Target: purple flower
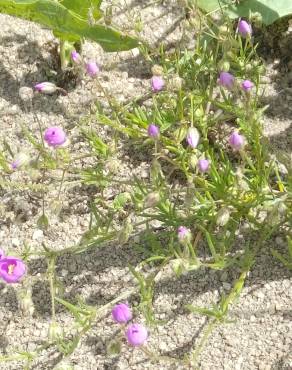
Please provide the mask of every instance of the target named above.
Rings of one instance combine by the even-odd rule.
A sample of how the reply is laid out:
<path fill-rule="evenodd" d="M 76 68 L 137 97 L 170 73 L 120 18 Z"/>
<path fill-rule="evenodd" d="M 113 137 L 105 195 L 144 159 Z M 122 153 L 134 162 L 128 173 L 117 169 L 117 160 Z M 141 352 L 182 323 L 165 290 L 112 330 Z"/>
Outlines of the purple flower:
<path fill-rule="evenodd" d="M 198 162 L 198 167 L 199 171 L 203 173 L 208 172 L 210 165 L 210 161 L 207 159 L 199 159 Z"/>
<path fill-rule="evenodd" d="M 153 92 L 158 92 L 160 91 L 164 88 L 165 84 L 164 79 L 160 76 L 153 76 L 151 79 L 151 87 Z"/>
<path fill-rule="evenodd" d="M 250 24 L 244 20 L 239 20 L 238 25 L 238 30 L 239 34 L 243 37 L 251 36 L 252 34 L 252 28 Z"/>
<path fill-rule="evenodd" d="M 57 86 L 54 84 L 50 82 L 41 82 L 43 83 L 39 83 L 34 86 L 35 90 L 42 93 L 47 94 L 52 94 L 58 90 Z"/>
<path fill-rule="evenodd" d="M 129 344 L 133 346 L 140 346 L 144 344 L 147 339 L 148 335 L 147 329 L 142 325 L 140 324 L 130 324 L 126 331 L 126 336 Z"/>
<path fill-rule="evenodd" d="M 62 128 L 57 126 L 53 126 L 46 129 L 46 130 L 44 134 L 44 139 L 49 146 L 55 147 L 63 145 L 66 141 L 66 135 Z"/>
<path fill-rule="evenodd" d="M 234 86 L 235 80 L 235 78 L 231 73 L 222 71 L 219 76 L 219 84 L 224 87 L 228 89 L 230 89 Z"/>
<path fill-rule="evenodd" d="M 86 64 L 86 70 L 88 75 L 93 78 L 100 72 L 100 69 L 96 62 L 92 61 L 91 61 Z"/>
<path fill-rule="evenodd" d="M 190 242 L 192 237 L 191 230 L 184 226 L 179 226 L 177 233 L 177 235 L 178 239 L 181 244 L 185 244 Z"/>
<path fill-rule="evenodd" d="M 115 322 L 120 323 L 126 323 L 130 320 L 132 319 L 132 313 L 130 308 L 127 304 L 121 303 L 116 305 L 115 305 L 113 309 L 112 310 L 112 316 Z"/>
<path fill-rule="evenodd" d="M 245 144 L 245 140 L 244 136 L 240 135 L 236 130 L 235 132 L 233 132 L 229 138 L 229 143 L 231 147 L 235 150 L 239 150 L 243 148 Z"/>
<path fill-rule="evenodd" d="M 71 53 L 71 57 L 72 61 L 76 64 L 80 64 L 82 61 L 81 55 L 75 50 L 74 49 Z"/>
<path fill-rule="evenodd" d="M 0 277 L 5 281 L 8 283 L 16 283 L 25 275 L 26 271 L 26 267 L 24 262 L 20 259 L 14 257 L 8 256 L 0 260 Z"/>
<path fill-rule="evenodd" d="M 200 135 L 197 129 L 193 127 L 190 127 L 187 134 L 186 140 L 189 146 L 193 147 L 191 148 L 196 148 L 199 142 Z"/>
<path fill-rule="evenodd" d="M 159 137 L 159 133 L 160 133 L 159 127 L 154 124 L 149 124 L 149 125 L 147 129 L 148 135 L 153 138 L 155 138 Z"/>
<path fill-rule="evenodd" d="M 250 91 L 254 86 L 253 82 L 252 82 L 249 80 L 244 80 L 241 84 L 242 89 L 247 92 L 251 92 Z"/>

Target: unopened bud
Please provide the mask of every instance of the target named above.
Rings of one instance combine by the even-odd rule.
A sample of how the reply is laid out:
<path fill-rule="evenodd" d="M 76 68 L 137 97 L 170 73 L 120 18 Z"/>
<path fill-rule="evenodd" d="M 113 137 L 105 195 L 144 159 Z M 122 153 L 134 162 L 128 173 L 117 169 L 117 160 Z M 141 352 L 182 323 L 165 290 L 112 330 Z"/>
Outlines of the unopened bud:
<path fill-rule="evenodd" d="M 160 196 L 158 192 L 152 192 L 147 195 L 145 199 L 145 203 L 144 203 L 146 208 L 150 208 L 154 207 L 158 204 L 160 200 Z"/>
<path fill-rule="evenodd" d="M 229 62 L 225 60 L 221 60 L 218 64 L 218 68 L 220 71 L 227 72 L 230 70 L 230 64 Z"/>
<path fill-rule="evenodd" d="M 173 91 L 178 91 L 182 89 L 183 83 L 183 79 L 177 75 L 175 76 L 169 80 L 167 86 L 168 90 Z"/>
<path fill-rule="evenodd" d="M 54 83 L 48 82 L 41 82 L 43 83 L 39 83 L 34 86 L 35 90 L 42 93 L 47 94 L 51 94 L 55 93 L 58 89 L 56 85 Z"/>
<path fill-rule="evenodd" d="M 127 219 L 124 223 L 122 228 L 118 233 L 118 237 L 117 235 L 118 242 L 120 245 L 124 245 L 129 239 L 133 230 L 133 227 L 130 219 Z"/>
<path fill-rule="evenodd" d="M 216 225 L 217 224 L 219 226 L 224 226 L 228 223 L 230 216 L 230 209 L 228 207 L 224 207 L 220 209 L 217 215 Z"/>
<path fill-rule="evenodd" d="M 184 226 L 180 226 L 177 233 L 178 239 L 181 244 L 185 245 L 191 242 L 192 238 L 191 230 Z"/>
<path fill-rule="evenodd" d="M 163 67 L 159 65 L 154 65 L 151 69 L 152 74 L 155 76 L 163 76 Z"/>
<path fill-rule="evenodd" d="M 35 309 L 34 306 L 32 299 L 32 292 L 30 287 L 19 293 L 19 307 L 22 312 L 25 316 L 32 316 L 34 312 Z"/>
<path fill-rule="evenodd" d="M 48 338 L 50 342 L 53 342 L 63 337 L 63 331 L 61 327 L 54 321 L 52 322 L 51 322 L 49 327 L 48 334 Z"/>

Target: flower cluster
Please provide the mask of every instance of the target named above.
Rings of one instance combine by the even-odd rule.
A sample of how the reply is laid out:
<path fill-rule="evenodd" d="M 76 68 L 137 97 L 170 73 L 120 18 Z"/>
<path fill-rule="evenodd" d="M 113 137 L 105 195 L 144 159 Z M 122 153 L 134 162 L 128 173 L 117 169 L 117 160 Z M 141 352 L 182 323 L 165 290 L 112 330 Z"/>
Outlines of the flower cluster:
<path fill-rule="evenodd" d="M 135 323 L 131 323 L 127 328 L 125 334 L 128 343 L 133 346 L 136 347 L 143 345 L 146 341 L 148 337 L 148 332 L 146 328 L 141 324 Z M 120 303 L 115 306 L 112 310 L 112 316 L 115 322 L 122 324 L 127 324 L 133 317 L 131 309 L 128 305 L 124 303 Z"/>
<path fill-rule="evenodd" d="M 5 254 L 1 249 L 0 252 L 0 276 L 5 282 L 9 284 L 11 283 L 15 283 L 19 282 L 26 272 L 26 266 L 24 262 L 20 259 L 12 256 L 5 256 Z"/>

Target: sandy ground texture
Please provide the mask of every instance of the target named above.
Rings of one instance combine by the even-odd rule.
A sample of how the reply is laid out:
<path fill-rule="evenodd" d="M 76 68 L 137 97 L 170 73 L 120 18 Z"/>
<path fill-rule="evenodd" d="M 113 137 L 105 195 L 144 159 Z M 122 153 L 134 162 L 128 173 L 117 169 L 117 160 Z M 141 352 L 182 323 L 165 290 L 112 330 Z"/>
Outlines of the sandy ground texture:
<path fill-rule="evenodd" d="M 104 94 L 94 82 L 86 79 L 75 88 L 69 89 L 68 96 L 56 95 L 49 97 L 35 94 L 31 105 L 25 104 L 19 96 L 19 88 L 52 78 L 53 61 L 50 50 L 54 39 L 52 33 L 36 25 L 10 17 L 1 15 L 0 44 L 0 119 L 1 141 L 4 137 L 13 148 L 22 149 L 28 146 L 21 133 L 21 127 L 26 126 L 38 136 L 37 116 L 43 128 L 53 124 L 63 126 L 70 135 L 72 149 L 81 153 L 85 145 L 79 133 L 78 123 L 82 117 L 88 115 L 96 100 L 106 105 Z M 269 370 L 292 369 L 292 328 L 291 319 L 292 285 L 291 274 L 267 252 L 261 256 L 249 277 L 240 300 L 230 309 L 231 322 L 217 328 L 202 354 L 199 367 L 203 370 L 223 369 L 228 370 Z M 188 302 L 198 306 L 207 306 L 217 301 L 222 291 L 229 292 L 232 283 L 238 276 L 238 271 L 230 269 L 222 272 L 201 270 L 176 279 L 167 270 L 159 279 L 155 292 L 154 306 L 156 317 L 167 323 L 151 329 L 149 348 L 180 359 L 202 338 L 205 322 L 204 317 L 188 313 L 184 307 Z M 80 186 L 66 190 L 63 205 L 62 219 L 50 216 L 50 226 L 46 233 L 36 228 L 36 221 L 40 213 L 40 199 L 16 190 L 0 190 L 0 246 L 11 251 L 21 250 L 26 243 L 37 250 L 42 242 L 53 248 L 63 248 L 78 242 L 82 234 L 88 228 L 89 216 L 86 190 Z M 110 246 L 79 255 L 62 257 L 58 262 L 57 272 L 65 288 L 65 297 L 69 300 L 81 295 L 87 303 L 98 307 L 112 300 L 119 294 L 135 286 L 127 267 L 129 260 L 133 266 L 141 261 L 141 256 L 130 246 Z M 34 259 L 29 266 L 30 273 L 37 279 L 33 285 L 34 317 L 25 319 L 19 310 L 16 295 L 17 289 L 0 283 L 0 354 L 6 354 L 23 350 L 32 351 L 47 338 L 50 316 L 49 284 L 40 279 L 46 268 L 43 259 Z M 117 325 L 112 322 L 110 315 L 106 313 L 86 336 L 70 358 L 75 370 L 116 369 L 179 369 L 178 365 L 167 363 L 153 364 L 138 350 L 133 350 L 124 346 L 121 356 L 111 357 L 106 356 L 106 344 L 117 335 Z M 149 90 L 150 68 L 135 51 L 106 54 L 96 45 L 86 43 L 84 50 L 85 58 L 97 60 L 103 67 L 98 81 L 117 99 L 123 101 Z M 169 1 L 164 4 L 133 1 L 120 10 L 116 10 L 116 20 L 122 25 L 139 16 L 145 21 L 143 35 L 151 44 L 160 43 L 162 39 L 172 44 L 183 36 L 180 24 L 181 14 L 175 2 Z M 265 131 L 271 138 L 276 149 L 291 152 L 291 109 L 292 94 L 287 81 L 271 61 L 267 78 L 265 103 L 272 104 L 265 117 Z M 32 368 L 38 370 L 53 369 L 60 359 L 58 353 L 51 350 L 43 352 Z M 127 173 L 148 174 L 148 163 L 141 161 L 138 166 L 129 165 L 126 158 L 120 158 L 120 165 Z M 58 305 L 56 320 L 67 329 L 72 323 L 72 317 Z M 0 363 L 0 369 L 14 370 L 23 369 L 19 362 Z M 279 236 L 273 242 L 280 248 L 285 248 L 284 239 Z M 133 306 L 138 305 L 137 296 L 133 295 L 128 298 Z M 101 127 L 99 132 L 102 138 L 107 138 L 107 128 Z M 18 174 L 14 181 L 25 181 Z"/>

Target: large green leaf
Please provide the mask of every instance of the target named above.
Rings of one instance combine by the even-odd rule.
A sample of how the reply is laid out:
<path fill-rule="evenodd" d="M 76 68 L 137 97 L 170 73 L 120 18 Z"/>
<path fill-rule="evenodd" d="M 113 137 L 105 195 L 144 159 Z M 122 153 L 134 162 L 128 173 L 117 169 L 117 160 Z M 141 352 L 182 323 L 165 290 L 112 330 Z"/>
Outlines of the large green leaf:
<path fill-rule="evenodd" d="M 124 35 L 113 29 L 102 25 L 89 25 L 87 21 L 74 12 L 66 8 L 61 4 L 54 0 L 0 0 L 0 12 L 19 17 L 42 24 L 64 35 L 68 35 L 68 38 L 76 36 L 89 39 L 98 43 L 107 51 L 115 51 L 128 50 L 137 46 L 139 41 L 131 37 Z"/>
<path fill-rule="evenodd" d="M 207 12 L 211 12 L 222 9 L 227 14 L 232 18 L 253 16 L 257 13 L 261 14 L 263 23 L 269 25 L 276 21 L 278 19 L 287 15 L 292 14 L 292 0 L 243 0 L 239 5 L 231 4 L 231 0 L 197 0 L 198 6 Z"/>
<path fill-rule="evenodd" d="M 66 8 L 80 15 L 83 19 L 88 19 L 88 15 L 90 8 L 93 12 L 94 10 L 95 18 L 95 19 L 103 17 L 102 16 L 102 12 L 100 9 L 101 1 L 99 0 L 59 0 L 60 3 Z"/>

